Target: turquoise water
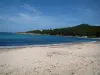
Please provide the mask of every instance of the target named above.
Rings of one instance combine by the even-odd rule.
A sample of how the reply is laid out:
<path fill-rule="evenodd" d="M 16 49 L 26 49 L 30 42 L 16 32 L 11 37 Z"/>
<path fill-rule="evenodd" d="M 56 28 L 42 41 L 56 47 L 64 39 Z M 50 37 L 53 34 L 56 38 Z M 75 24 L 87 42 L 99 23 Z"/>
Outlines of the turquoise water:
<path fill-rule="evenodd" d="M 52 44 L 67 43 L 83 42 L 96 41 L 100 41 L 99 39 L 95 39 L 83 38 L 69 37 L 59 36 L 55 36 L 41 35 L 37 35 L 23 34 L 8 33 L 0 33 L 0 46 L 17 46 L 32 45 L 39 45 Z"/>

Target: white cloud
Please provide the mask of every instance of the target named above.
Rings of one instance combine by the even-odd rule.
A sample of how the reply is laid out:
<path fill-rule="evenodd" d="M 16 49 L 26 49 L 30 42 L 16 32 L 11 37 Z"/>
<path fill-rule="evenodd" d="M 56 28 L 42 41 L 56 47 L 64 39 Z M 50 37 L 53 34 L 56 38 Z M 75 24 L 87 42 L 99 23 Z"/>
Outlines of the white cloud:
<path fill-rule="evenodd" d="M 75 23 L 77 20 L 78 19 L 68 16 L 66 18 L 66 15 L 60 16 L 48 16 L 42 15 L 42 13 L 33 7 L 27 4 L 22 5 L 20 8 L 19 6 L 19 10 L 16 11 L 18 12 L 13 12 L 13 16 L 12 14 L 10 15 L 5 15 L 4 14 L 4 18 L 3 15 L 1 16 L 0 17 L 1 19 L 3 16 L 3 18 L 5 21 L 6 22 L 7 20 L 8 24 L 17 25 L 22 25 L 20 26 L 25 25 L 26 27 L 29 26 L 36 27 L 37 25 L 38 29 L 40 25 L 40 28 L 44 28 L 48 27 L 46 28 L 51 27 L 51 28 L 54 27 L 64 26 L 67 24 L 65 23 L 70 24 L 74 21 Z M 25 8 L 27 11 L 24 11 Z M 35 16 L 34 14 L 35 12 Z"/>
<path fill-rule="evenodd" d="M 10 24 L 13 23 L 13 25 L 24 25 L 29 26 L 27 25 L 32 25 L 33 27 L 39 25 L 37 26 L 46 27 L 52 27 L 56 26 L 57 27 L 61 26 L 65 26 L 67 22 L 67 25 L 69 22 L 69 24 L 73 22 L 71 21 L 77 21 L 77 19 L 75 18 L 73 18 L 69 16 L 66 17 L 66 15 L 60 16 L 61 15 L 57 16 L 48 16 L 42 15 L 42 13 L 32 6 L 27 4 L 23 4 L 25 5 L 20 5 L 17 10 L 17 12 L 13 12 L 13 14 L 8 15 L 4 15 L 3 17 L 3 14 L 0 18 L 4 17 L 3 18 L 3 19 L 6 23 L 7 21 L 9 25 Z"/>
<path fill-rule="evenodd" d="M 44 26 L 45 25 L 50 25 L 47 23 L 51 23 L 49 22 L 53 23 L 51 22 L 49 17 L 41 16 L 33 16 L 29 14 L 22 13 L 18 13 L 17 16 L 15 16 L 9 17 L 9 21 L 11 21 L 18 24 L 29 25 L 29 24 L 34 25 Z"/>
<path fill-rule="evenodd" d="M 33 15 L 29 13 L 23 12 L 21 12 L 14 15 L 10 16 L 6 16 L 4 17 L 5 23 L 7 21 L 8 22 L 10 23 L 8 24 L 13 23 L 13 25 L 18 25 L 25 26 L 23 25 L 27 26 L 32 27 L 30 26 L 35 27 L 45 28 L 52 27 L 50 28 L 54 27 L 57 27 L 62 26 L 60 27 L 67 25 L 68 24 L 69 25 L 73 22 L 79 21 L 75 18 L 72 18 L 67 16 L 67 18 L 64 16 L 51 16 L 37 15 Z"/>
<path fill-rule="evenodd" d="M 41 15 L 42 13 L 35 8 L 27 4 L 23 4 L 25 5 L 21 6 L 28 10 L 33 12 L 37 15 Z"/>
<path fill-rule="evenodd" d="M 88 8 L 83 8 L 85 9 L 81 9 L 81 11 L 88 13 L 93 13 L 94 11 Z"/>

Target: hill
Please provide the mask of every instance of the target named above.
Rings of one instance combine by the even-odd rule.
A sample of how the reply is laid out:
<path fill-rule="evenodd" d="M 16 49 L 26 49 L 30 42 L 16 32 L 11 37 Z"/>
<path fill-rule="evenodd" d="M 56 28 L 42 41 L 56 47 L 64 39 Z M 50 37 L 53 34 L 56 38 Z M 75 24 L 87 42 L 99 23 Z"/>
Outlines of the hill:
<path fill-rule="evenodd" d="M 53 35 L 57 35 L 70 36 L 78 36 L 82 37 L 80 36 L 94 37 L 100 37 L 100 26 L 94 26 L 86 24 L 81 24 L 73 27 L 59 28 L 54 29 L 40 30 L 35 30 L 26 32 L 26 33 L 30 33 L 43 34 Z"/>

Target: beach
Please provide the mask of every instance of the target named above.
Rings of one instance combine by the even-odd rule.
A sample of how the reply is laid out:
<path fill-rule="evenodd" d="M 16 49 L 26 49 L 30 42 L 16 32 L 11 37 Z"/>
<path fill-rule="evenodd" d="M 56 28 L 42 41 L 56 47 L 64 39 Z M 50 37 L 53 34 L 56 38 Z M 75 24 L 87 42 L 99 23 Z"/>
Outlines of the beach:
<path fill-rule="evenodd" d="M 65 44 L 54 45 L 36 46 L 28 46 L 24 48 L 20 48 L 4 49 L 0 49 L 0 75 L 100 75 L 100 42 L 85 42 L 87 43 L 83 43 Z"/>

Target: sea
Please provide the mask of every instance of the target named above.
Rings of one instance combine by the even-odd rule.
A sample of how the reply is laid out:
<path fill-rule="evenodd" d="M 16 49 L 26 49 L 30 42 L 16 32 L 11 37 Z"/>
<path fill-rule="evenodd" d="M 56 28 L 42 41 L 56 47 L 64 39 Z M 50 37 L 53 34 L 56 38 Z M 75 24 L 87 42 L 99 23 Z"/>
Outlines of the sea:
<path fill-rule="evenodd" d="M 18 46 L 22 46 L 37 45 L 41 45 L 54 44 L 69 43 L 76 43 L 85 42 L 100 41 L 100 39 L 86 38 L 71 37 L 60 36 L 56 36 L 44 35 L 28 34 L 23 34 L 9 33 L 0 32 L 0 47 L 11 47 L 15 46 L 13 47 Z"/>

